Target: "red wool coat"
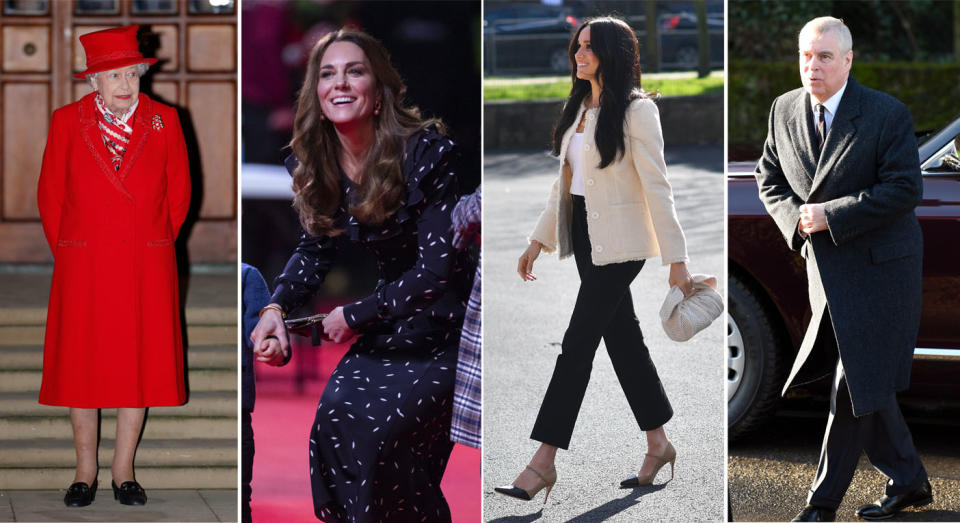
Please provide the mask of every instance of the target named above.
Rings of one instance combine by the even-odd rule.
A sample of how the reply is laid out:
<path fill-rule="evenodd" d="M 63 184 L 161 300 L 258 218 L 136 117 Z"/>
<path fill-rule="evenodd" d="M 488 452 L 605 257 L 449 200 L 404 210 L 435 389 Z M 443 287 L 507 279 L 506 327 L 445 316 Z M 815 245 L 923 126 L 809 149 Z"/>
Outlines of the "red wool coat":
<path fill-rule="evenodd" d="M 132 121 L 133 135 L 118 172 L 114 170 L 97 126 L 94 93 L 54 111 L 44 154 L 38 190 L 38 202 L 44 232 L 54 257 L 54 270 L 45 332 L 43 375 L 39 403 L 86 408 L 166 406 L 179 405 L 186 401 L 174 242 L 186 216 L 190 199 L 190 185 L 186 147 L 176 111 L 141 94 Z"/>

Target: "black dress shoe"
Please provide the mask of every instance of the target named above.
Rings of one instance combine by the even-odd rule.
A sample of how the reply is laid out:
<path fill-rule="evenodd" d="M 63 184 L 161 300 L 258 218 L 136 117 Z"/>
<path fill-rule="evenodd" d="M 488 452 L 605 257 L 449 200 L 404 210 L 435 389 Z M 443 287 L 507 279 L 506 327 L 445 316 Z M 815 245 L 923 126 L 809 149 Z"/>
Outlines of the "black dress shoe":
<path fill-rule="evenodd" d="M 834 521 L 836 516 L 836 511 L 820 507 L 813 506 L 808 504 L 792 521 L 797 522 L 809 522 Z"/>
<path fill-rule="evenodd" d="M 890 518 L 897 513 L 906 508 L 913 507 L 921 507 L 929 504 L 933 502 L 932 489 L 929 481 L 925 481 L 923 485 L 912 491 L 900 495 L 892 496 L 884 495 L 879 500 L 872 504 L 864 505 L 857 509 L 856 514 L 860 518 L 868 520 L 882 520 Z"/>
<path fill-rule="evenodd" d="M 81 507 L 90 505 L 94 501 L 98 483 L 96 478 L 91 486 L 84 482 L 75 482 L 68 488 L 64 498 L 65 505 L 69 507 Z"/>
<path fill-rule="evenodd" d="M 125 481 L 118 488 L 114 481 L 111 482 L 115 499 L 125 505 L 146 505 L 147 497 L 143 488 L 135 481 Z"/>

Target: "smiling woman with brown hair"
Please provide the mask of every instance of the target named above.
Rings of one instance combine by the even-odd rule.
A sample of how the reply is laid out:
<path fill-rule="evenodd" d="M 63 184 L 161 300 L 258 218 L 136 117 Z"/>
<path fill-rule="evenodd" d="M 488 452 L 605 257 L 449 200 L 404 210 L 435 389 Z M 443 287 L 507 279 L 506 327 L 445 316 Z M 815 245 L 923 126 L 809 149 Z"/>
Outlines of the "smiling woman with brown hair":
<path fill-rule="evenodd" d="M 322 57 L 331 46 L 338 55 L 348 50 L 345 75 L 351 80 L 352 89 L 341 81 L 333 64 L 311 59 L 309 63 L 294 122 L 294 134 L 290 146 L 301 166 L 294 171 L 295 206 L 306 231 L 317 235 L 331 232 L 337 207 L 340 190 L 342 173 L 351 170 L 376 172 L 377 176 L 361 177 L 350 207 L 351 214 L 362 222 L 379 223 L 399 207 L 405 192 L 406 179 L 401 166 L 406 137 L 435 125 L 437 132 L 443 133 L 443 124 L 437 119 L 422 119 L 417 108 L 403 105 L 402 98 L 405 87 L 399 74 L 390 63 L 386 50 L 374 39 L 359 31 L 341 30 L 332 38 L 324 38 L 311 56 Z M 361 115 L 375 113 L 376 124 L 373 119 L 349 120 L 356 114 Z M 336 121 L 348 118 L 346 124 Z"/>
<path fill-rule="evenodd" d="M 309 460 L 315 516 L 326 521 L 430 520 L 450 521 L 450 511 L 439 485 L 452 448 L 449 436 L 459 338 L 475 262 L 452 246 L 451 213 L 457 200 L 456 148 L 436 121 L 422 119 L 416 109 L 402 104 L 405 87 L 380 43 L 360 31 L 345 29 L 326 34 L 314 47 L 299 100 L 291 145 L 294 155 L 287 164 L 293 175 L 294 202 L 304 231 L 251 337 L 259 359 L 276 365 L 285 361 L 290 346 L 282 319 L 314 295 L 345 242 L 360 243 L 377 257 L 381 280 L 372 294 L 357 302 L 334 308 L 322 323 L 323 337 L 339 343 L 360 335 L 333 372 L 321 398 L 310 433 Z M 271 349 L 270 336 L 280 339 L 279 349 Z"/>

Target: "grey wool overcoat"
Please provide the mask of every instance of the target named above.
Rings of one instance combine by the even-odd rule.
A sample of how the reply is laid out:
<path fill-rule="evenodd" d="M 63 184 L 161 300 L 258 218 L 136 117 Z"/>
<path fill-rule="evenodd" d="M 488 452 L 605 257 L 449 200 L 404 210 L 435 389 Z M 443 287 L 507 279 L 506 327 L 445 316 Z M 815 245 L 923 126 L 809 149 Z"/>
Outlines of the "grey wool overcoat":
<path fill-rule="evenodd" d="M 820 352 L 836 344 L 849 387 L 854 415 L 861 416 L 881 408 L 893 393 L 907 388 L 921 313 L 922 234 L 914 210 L 922 198 L 922 180 L 912 120 L 908 109 L 893 97 L 859 85 L 851 75 L 819 155 L 809 96 L 801 87 L 775 99 L 770 112 L 768 134 L 756 172 L 760 197 L 792 250 L 800 250 L 806 261 L 812 317 L 784 390 L 832 371 L 834 366 L 817 367 L 813 362 L 826 360 Z M 819 203 L 824 206 L 828 229 L 805 238 L 798 232 L 799 207 L 805 203 Z"/>

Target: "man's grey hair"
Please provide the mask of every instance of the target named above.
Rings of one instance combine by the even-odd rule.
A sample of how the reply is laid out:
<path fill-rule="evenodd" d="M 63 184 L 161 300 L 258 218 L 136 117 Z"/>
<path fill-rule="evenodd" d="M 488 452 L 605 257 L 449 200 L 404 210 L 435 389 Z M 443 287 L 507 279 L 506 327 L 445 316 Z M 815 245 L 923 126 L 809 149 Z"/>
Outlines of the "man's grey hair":
<path fill-rule="evenodd" d="M 148 70 L 150 66 L 147 62 L 142 62 L 135 65 L 137 65 L 138 76 L 142 77 Z M 97 76 L 100 72 L 95 73 L 87 74 L 85 77 L 89 85 L 93 87 L 92 79 Z M 100 71 L 105 72 L 107 71 Z"/>
<path fill-rule="evenodd" d="M 829 33 L 833 34 L 839 39 L 840 54 L 846 54 L 846 52 L 852 50 L 852 44 L 853 44 L 851 32 L 841 19 L 827 16 L 823 17 L 819 17 L 809 21 L 801 30 L 799 34 L 799 40 L 809 33 L 818 36 Z"/>

